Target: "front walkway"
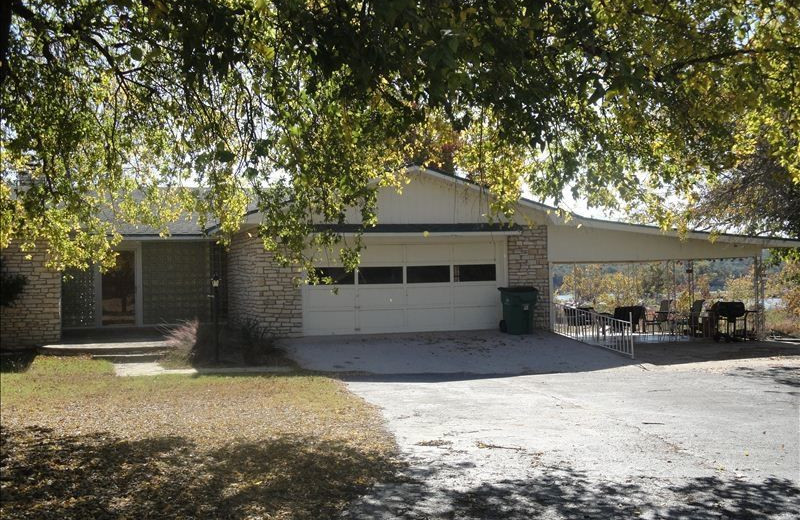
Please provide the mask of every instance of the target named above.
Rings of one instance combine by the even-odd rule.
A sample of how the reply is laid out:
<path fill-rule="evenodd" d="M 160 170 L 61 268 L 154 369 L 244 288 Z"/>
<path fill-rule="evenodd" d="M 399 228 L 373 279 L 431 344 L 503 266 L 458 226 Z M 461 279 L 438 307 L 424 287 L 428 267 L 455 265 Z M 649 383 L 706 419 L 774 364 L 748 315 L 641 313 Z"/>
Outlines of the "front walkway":
<path fill-rule="evenodd" d="M 255 366 L 233 367 L 197 367 L 178 369 L 167 369 L 163 367 L 157 362 L 145 362 L 141 363 L 114 363 L 114 368 L 116 376 L 128 377 L 166 375 L 233 375 L 287 373 L 293 371 L 292 367 L 284 366 Z"/>

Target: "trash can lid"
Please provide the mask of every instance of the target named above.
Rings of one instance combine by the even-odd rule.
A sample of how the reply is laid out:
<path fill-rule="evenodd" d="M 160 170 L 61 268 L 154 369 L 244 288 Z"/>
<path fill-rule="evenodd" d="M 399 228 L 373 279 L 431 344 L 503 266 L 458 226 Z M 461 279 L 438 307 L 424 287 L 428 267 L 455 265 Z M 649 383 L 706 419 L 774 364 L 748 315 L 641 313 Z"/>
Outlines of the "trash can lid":
<path fill-rule="evenodd" d="M 502 292 L 521 293 L 534 292 L 538 292 L 537 288 L 530 286 L 514 286 L 512 287 L 499 287 L 498 290 Z"/>

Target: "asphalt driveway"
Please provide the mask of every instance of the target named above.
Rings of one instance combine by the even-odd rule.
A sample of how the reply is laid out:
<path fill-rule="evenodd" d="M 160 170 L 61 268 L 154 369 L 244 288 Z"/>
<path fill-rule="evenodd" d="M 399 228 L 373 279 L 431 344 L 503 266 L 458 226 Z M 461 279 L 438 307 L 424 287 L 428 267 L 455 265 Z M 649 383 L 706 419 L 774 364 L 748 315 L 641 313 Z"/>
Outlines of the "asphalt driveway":
<path fill-rule="evenodd" d="M 362 348 L 356 350 L 352 339 L 326 339 L 325 349 L 307 339 L 286 347 L 302 365 L 318 369 L 325 365 L 344 372 L 349 389 L 381 408 L 408 465 L 395 481 L 382 483 L 351 508 L 351 518 L 764 518 L 796 518 L 800 513 L 800 357 L 790 349 L 765 357 L 720 355 L 716 360 L 668 362 L 660 346 L 660 364 L 634 362 L 602 350 L 543 334 L 522 340 L 486 333 L 421 335 L 389 338 L 403 352 L 389 352 L 395 370 L 371 371 L 364 369 L 388 366 L 379 360 L 386 352 L 386 339 L 358 338 Z"/>
<path fill-rule="evenodd" d="M 467 332 L 447 332 L 338 336 L 320 336 L 284 340 L 279 344 L 303 367 L 319 371 L 376 374 L 389 376 L 462 374 L 481 375 L 516 375 L 520 374 L 594 370 L 636 364 L 631 360 L 600 348 L 590 346 L 547 332 L 537 332 L 531 335 L 513 336 L 494 331 L 471 331 Z"/>

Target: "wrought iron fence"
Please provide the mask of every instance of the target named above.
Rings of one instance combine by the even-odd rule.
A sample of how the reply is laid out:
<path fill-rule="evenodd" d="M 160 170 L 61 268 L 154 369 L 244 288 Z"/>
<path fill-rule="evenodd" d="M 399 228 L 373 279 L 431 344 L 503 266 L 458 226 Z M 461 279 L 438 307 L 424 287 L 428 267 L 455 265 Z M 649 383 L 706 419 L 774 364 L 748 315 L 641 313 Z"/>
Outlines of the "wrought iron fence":
<path fill-rule="evenodd" d="M 625 355 L 634 358 L 634 339 L 631 315 L 628 321 L 617 319 L 609 315 L 596 312 L 592 310 L 578 308 L 554 303 L 553 316 L 553 331 L 581 342 L 605 348 Z"/>

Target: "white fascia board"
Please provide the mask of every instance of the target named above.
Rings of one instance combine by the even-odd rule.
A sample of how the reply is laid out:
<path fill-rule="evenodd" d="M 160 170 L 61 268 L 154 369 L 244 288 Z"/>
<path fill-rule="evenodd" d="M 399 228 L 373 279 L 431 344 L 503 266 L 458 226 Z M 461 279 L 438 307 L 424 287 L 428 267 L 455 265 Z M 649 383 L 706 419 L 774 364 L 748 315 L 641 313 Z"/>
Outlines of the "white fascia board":
<path fill-rule="evenodd" d="M 625 232 L 679 238 L 690 238 L 725 243 L 749 245 L 756 245 L 765 248 L 793 248 L 800 247 L 800 240 L 770 237 L 724 234 L 713 235 L 709 232 L 691 231 L 682 234 L 676 230 L 664 230 L 656 226 L 635 224 L 609 221 L 578 216 L 574 216 L 569 222 L 560 219 L 553 223 L 558 226 L 581 227 Z"/>
<path fill-rule="evenodd" d="M 217 237 L 210 235 L 206 236 L 202 235 L 169 235 L 165 236 L 153 235 L 132 235 L 122 235 L 123 238 L 122 242 L 158 241 L 215 241 Z"/>
<path fill-rule="evenodd" d="M 464 237 L 487 236 L 504 236 L 519 235 L 523 232 L 520 230 L 506 230 L 502 231 L 487 231 L 465 232 L 436 232 L 434 231 L 425 233 L 417 232 L 381 232 L 375 233 L 366 232 L 361 235 L 368 238 L 387 237 L 415 237 L 419 238 L 432 237 Z M 349 232 L 336 233 L 343 236 L 355 236 L 359 233 Z M 318 231 L 312 234 L 319 234 Z"/>

